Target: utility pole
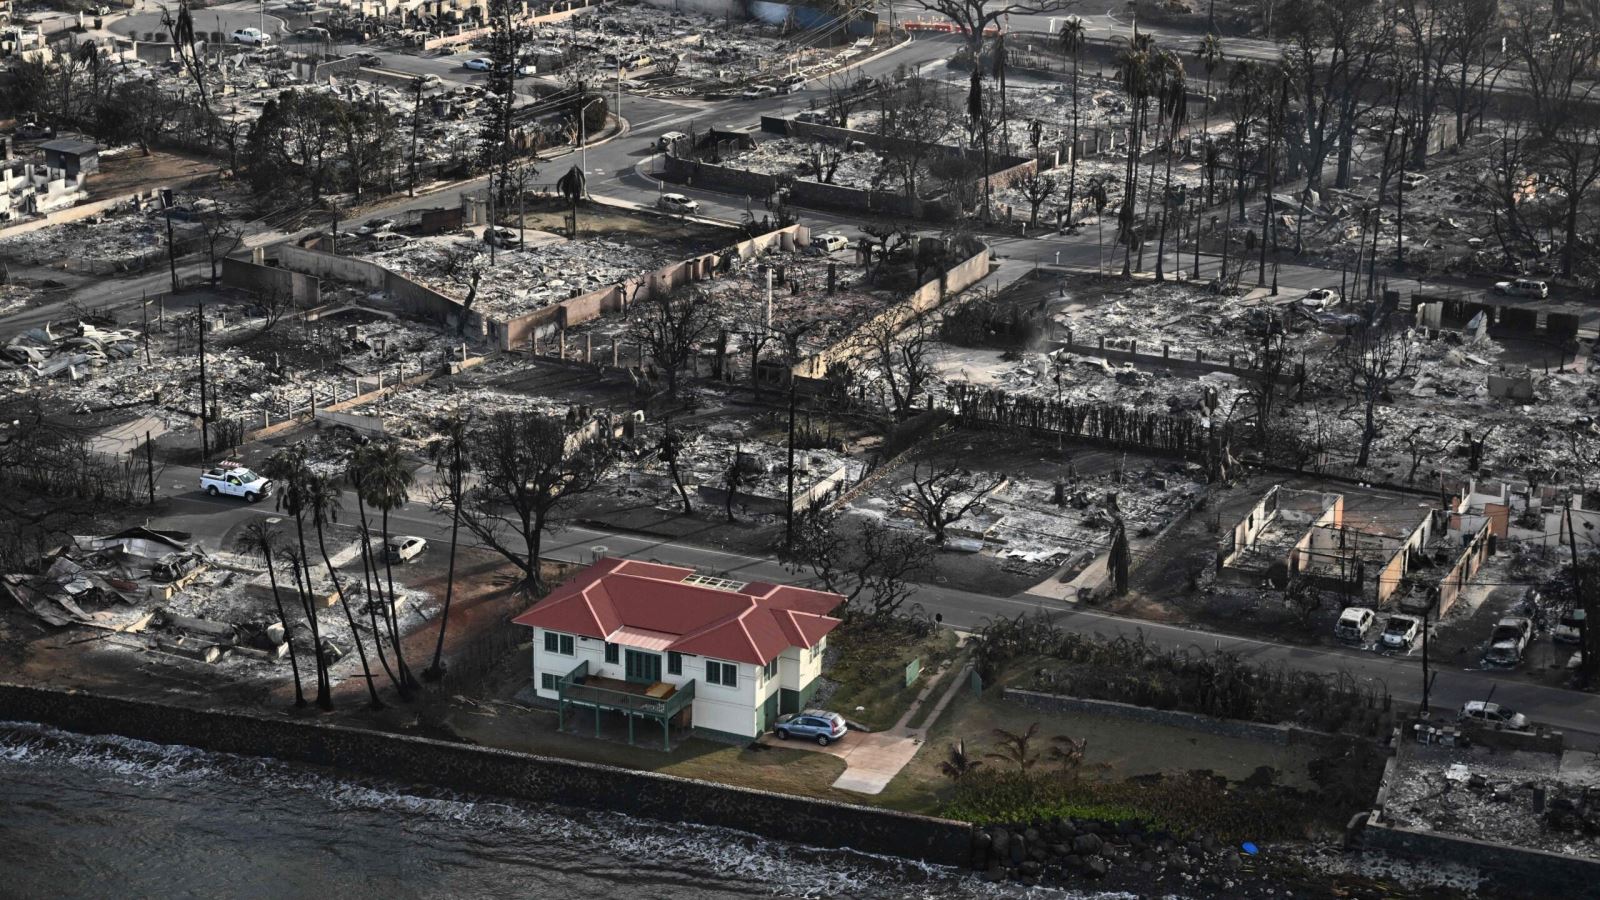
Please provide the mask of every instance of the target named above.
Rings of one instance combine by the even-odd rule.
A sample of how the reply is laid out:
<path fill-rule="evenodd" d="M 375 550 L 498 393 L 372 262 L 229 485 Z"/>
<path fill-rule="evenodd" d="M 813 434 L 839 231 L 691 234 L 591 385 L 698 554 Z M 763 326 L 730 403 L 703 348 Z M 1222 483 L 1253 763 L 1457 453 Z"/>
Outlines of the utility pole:
<path fill-rule="evenodd" d="M 420 126 L 420 113 L 423 90 L 423 81 L 419 78 L 414 81 L 415 100 L 414 105 L 409 176 L 408 196 L 415 197 L 416 193 L 417 173 L 417 152 L 418 134 Z"/>
<path fill-rule="evenodd" d="M 143 330 L 143 339 L 144 351 L 147 365 L 151 364 L 151 356 L 149 340 L 148 300 L 143 291 L 141 293 L 141 306 Z"/>
<path fill-rule="evenodd" d="M 488 224 L 486 233 L 491 253 L 491 266 L 495 266 L 496 258 L 496 247 L 498 239 L 495 211 L 494 173 L 491 169 L 487 179 L 488 189 L 487 205 L 488 213 Z"/>
<path fill-rule="evenodd" d="M 150 505 L 155 505 L 156 499 L 154 476 L 153 442 L 150 432 L 146 431 L 145 447 L 147 466 L 147 486 Z"/>
<path fill-rule="evenodd" d="M 1422 619 L 1422 650 L 1423 690 L 1420 711 L 1426 717 L 1431 709 L 1429 704 L 1431 689 L 1429 650 L 1429 616 L 1438 600 L 1436 592 L 1430 598 L 1429 605 L 1425 607 Z"/>
<path fill-rule="evenodd" d="M 179 290 L 179 282 L 175 264 L 175 250 L 171 217 L 171 208 L 173 204 L 173 192 L 169 189 L 162 189 L 161 194 L 161 200 L 165 214 L 167 237 L 167 243 L 172 292 L 176 294 Z"/>
<path fill-rule="evenodd" d="M 209 442 L 206 363 L 205 340 L 205 320 L 203 312 L 203 300 L 196 307 L 196 318 L 199 352 L 200 396 L 200 415 L 202 435 L 202 464 L 210 460 Z"/>
<path fill-rule="evenodd" d="M 794 493 L 795 424 L 796 418 L 796 383 L 791 377 L 791 387 L 789 400 L 788 435 L 788 453 L 785 536 L 785 550 L 792 550 L 793 537 Z"/>

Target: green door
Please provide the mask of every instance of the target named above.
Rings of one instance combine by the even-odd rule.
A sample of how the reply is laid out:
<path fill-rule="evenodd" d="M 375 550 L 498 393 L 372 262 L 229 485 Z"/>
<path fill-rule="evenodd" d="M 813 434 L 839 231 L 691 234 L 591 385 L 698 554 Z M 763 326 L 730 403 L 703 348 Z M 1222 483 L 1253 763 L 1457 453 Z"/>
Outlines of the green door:
<path fill-rule="evenodd" d="M 645 653 L 629 649 L 625 652 L 625 663 L 626 681 L 633 683 L 653 684 L 660 681 L 662 671 L 661 656 L 657 654 Z"/>
<path fill-rule="evenodd" d="M 775 692 L 766 699 L 758 710 L 757 727 L 758 734 L 768 730 L 776 720 L 779 715 L 780 692 Z"/>

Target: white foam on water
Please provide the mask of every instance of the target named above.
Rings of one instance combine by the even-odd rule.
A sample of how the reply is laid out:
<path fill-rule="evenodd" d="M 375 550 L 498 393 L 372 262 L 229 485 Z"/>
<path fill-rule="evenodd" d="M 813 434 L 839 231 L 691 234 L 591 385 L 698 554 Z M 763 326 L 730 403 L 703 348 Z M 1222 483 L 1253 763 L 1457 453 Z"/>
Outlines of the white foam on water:
<path fill-rule="evenodd" d="M 718 827 L 658 822 L 615 813 L 494 799 L 358 777 L 344 777 L 306 766 L 110 736 L 86 736 L 28 723 L 0 722 L 0 764 L 74 767 L 135 784 L 173 784 L 217 782 L 276 792 L 290 791 L 312 796 L 336 810 L 405 814 L 398 821 L 413 818 L 445 823 L 466 835 L 489 833 L 580 854 L 586 847 L 618 860 L 637 859 L 686 871 L 709 870 L 774 895 L 809 897 L 881 896 L 918 897 L 1061 898 L 1069 900 L 1131 900 L 1134 895 L 1108 892 L 1089 893 L 986 883 L 964 871 L 848 850 L 823 849 L 777 841 Z"/>

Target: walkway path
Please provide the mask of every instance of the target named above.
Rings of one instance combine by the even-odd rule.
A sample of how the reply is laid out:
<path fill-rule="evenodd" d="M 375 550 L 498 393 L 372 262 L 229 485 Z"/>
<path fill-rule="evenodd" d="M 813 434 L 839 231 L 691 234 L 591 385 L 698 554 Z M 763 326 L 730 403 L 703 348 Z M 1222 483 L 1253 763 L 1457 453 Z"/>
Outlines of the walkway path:
<path fill-rule="evenodd" d="M 929 681 L 895 726 L 886 731 L 874 733 L 851 731 L 842 739 L 826 747 L 811 745 L 795 745 L 800 748 L 835 755 L 846 762 L 846 769 L 833 784 L 835 788 L 870 795 L 880 794 L 892 780 L 914 757 L 924 742 L 928 732 L 961 688 L 967 683 L 970 665 L 953 663 Z M 957 672 L 920 728 L 911 728 L 909 724 L 937 687 L 945 682 L 944 675 L 953 670 Z M 789 745 L 772 735 L 764 735 L 761 742 L 779 746 Z"/>

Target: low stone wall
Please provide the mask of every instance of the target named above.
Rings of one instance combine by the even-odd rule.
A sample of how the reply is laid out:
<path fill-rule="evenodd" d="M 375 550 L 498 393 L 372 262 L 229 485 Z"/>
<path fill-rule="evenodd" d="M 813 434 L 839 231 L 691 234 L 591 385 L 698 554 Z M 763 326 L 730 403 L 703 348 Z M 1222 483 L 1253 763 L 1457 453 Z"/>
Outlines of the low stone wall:
<path fill-rule="evenodd" d="M 342 772 L 530 801 L 609 810 L 667 822 L 723 827 L 750 832 L 772 839 L 910 858 L 943 865 L 964 866 L 970 860 L 972 833 L 965 823 L 727 786 L 659 774 L 340 726 L 216 710 L 199 710 L 85 693 L 0 684 L 0 719 L 31 721 L 86 734 L 114 734 L 139 740 L 333 767 Z"/>
<path fill-rule="evenodd" d="M 320 281 L 312 276 L 282 268 L 255 264 L 246 260 L 231 257 L 222 259 L 221 278 L 223 284 L 259 294 L 275 294 L 288 297 L 296 308 L 306 309 L 320 305 Z"/>
<path fill-rule="evenodd" d="M 1307 744 L 1318 745 L 1344 741 L 1342 736 L 1295 727 L 1217 718 L 1173 710 L 1165 710 L 1122 703 L 1013 689 L 1006 689 L 1005 698 L 1042 711 L 1065 713 L 1082 713 L 1110 716 L 1146 723 L 1187 729 L 1218 736 L 1257 741 L 1286 746 Z"/>
<path fill-rule="evenodd" d="M 1259 369 L 1249 365 L 1238 365 L 1240 355 L 1249 363 L 1248 354 L 1229 355 L 1226 360 L 1206 360 L 1203 351 L 1197 350 L 1192 358 L 1186 355 L 1172 353 L 1170 346 L 1156 344 L 1162 349 L 1160 354 L 1139 352 L 1135 343 L 1132 350 L 1105 346 L 1103 337 L 1097 345 L 1074 343 L 1070 330 L 1066 341 L 1049 341 L 1052 350 L 1064 350 L 1073 354 L 1103 358 L 1111 362 L 1122 362 L 1152 369 L 1165 369 L 1186 374 L 1223 373 L 1258 382 L 1262 377 Z M 1278 374 L 1277 381 L 1281 384 L 1293 384 L 1296 379 L 1295 371 Z"/>
<path fill-rule="evenodd" d="M 985 245 L 979 252 L 927 282 L 905 299 L 882 311 L 824 350 L 796 364 L 791 371 L 792 377 L 819 379 L 825 377 L 828 369 L 834 362 L 845 362 L 868 350 L 856 336 L 869 332 L 883 322 L 891 322 L 897 331 L 919 316 L 943 304 L 946 300 L 989 275 L 990 249 Z"/>
<path fill-rule="evenodd" d="M 1363 833 L 1361 845 L 1434 863 L 1451 862 L 1483 871 L 1494 885 L 1514 896 L 1535 896 L 1572 897 L 1593 896 L 1596 884 L 1600 884 L 1600 860 L 1491 843 L 1468 838 L 1400 827 L 1381 820 L 1381 813 L 1370 817 Z"/>

